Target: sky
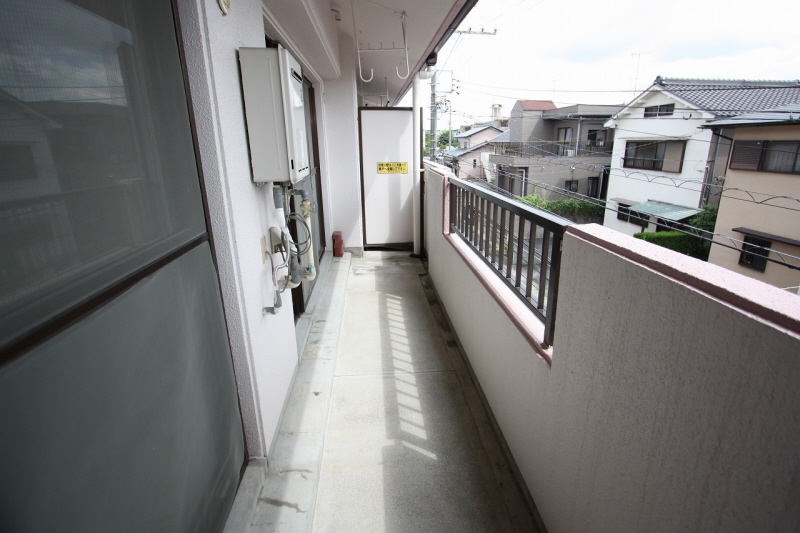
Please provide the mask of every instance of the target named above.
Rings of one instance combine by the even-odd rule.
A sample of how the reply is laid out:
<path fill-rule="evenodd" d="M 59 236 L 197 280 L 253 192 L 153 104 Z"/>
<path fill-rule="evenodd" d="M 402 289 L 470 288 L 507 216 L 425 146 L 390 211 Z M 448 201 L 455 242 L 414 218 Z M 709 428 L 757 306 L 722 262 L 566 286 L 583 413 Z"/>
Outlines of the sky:
<path fill-rule="evenodd" d="M 625 104 L 650 85 L 656 77 L 795 80 L 800 78 L 800 40 L 796 25 L 800 18 L 800 0 L 762 0 L 757 3 L 739 0 L 671 0 L 657 3 L 639 0 L 573 1 L 553 0 L 480 0 L 458 30 L 496 32 L 496 35 L 453 35 L 440 53 L 438 60 L 440 98 L 451 101 L 453 128 L 489 119 L 492 104 L 502 104 L 503 115 L 507 116 L 517 99 L 548 99 L 560 107 L 577 103 L 594 104 Z M 401 105 L 410 105 L 410 91 L 405 100 Z M 447 113 L 444 122 L 438 129 L 447 129 Z"/>

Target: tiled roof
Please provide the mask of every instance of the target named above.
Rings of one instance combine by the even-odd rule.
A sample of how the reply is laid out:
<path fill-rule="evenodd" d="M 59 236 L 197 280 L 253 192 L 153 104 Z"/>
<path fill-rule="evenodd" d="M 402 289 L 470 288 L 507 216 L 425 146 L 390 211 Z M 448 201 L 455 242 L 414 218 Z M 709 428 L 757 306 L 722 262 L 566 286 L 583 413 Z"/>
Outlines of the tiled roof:
<path fill-rule="evenodd" d="M 718 116 L 732 116 L 775 108 L 789 104 L 800 103 L 800 81 L 794 80 L 761 81 L 757 80 L 674 79 L 666 79 L 659 76 L 655 81 L 655 85 L 701 109 Z"/>
<path fill-rule="evenodd" d="M 456 138 L 461 138 L 468 137 L 475 134 L 480 132 L 488 128 L 492 128 L 498 131 L 498 132 L 503 131 L 497 128 L 490 124 L 485 124 L 478 126 L 474 127 L 466 131 L 455 135 Z"/>
<path fill-rule="evenodd" d="M 524 111 L 542 111 L 554 109 L 556 108 L 555 104 L 551 101 L 547 100 L 519 100 L 520 105 Z"/>
<path fill-rule="evenodd" d="M 749 113 L 732 117 L 723 117 L 707 123 L 707 127 L 728 126 L 754 125 L 761 124 L 780 124 L 791 123 L 800 125 L 800 103 L 797 103 L 753 113 Z"/>
<path fill-rule="evenodd" d="M 446 157 L 458 158 L 462 155 L 487 145 L 489 141 L 485 141 L 474 146 L 467 148 L 461 149 L 463 148 L 455 148 L 447 151 L 442 154 Z"/>

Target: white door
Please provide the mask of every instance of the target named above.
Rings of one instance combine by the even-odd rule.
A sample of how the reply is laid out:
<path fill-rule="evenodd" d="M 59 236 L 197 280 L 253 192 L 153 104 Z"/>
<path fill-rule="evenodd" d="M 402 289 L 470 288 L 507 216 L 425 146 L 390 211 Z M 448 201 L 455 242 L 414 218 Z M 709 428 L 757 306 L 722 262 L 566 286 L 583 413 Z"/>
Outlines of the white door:
<path fill-rule="evenodd" d="M 362 189 L 365 246 L 377 246 L 391 244 L 413 243 L 413 176 L 412 159 L 413 151 L 412 110 L 408 108 L 361 108 L 359 113 L 361 149 Z"/>

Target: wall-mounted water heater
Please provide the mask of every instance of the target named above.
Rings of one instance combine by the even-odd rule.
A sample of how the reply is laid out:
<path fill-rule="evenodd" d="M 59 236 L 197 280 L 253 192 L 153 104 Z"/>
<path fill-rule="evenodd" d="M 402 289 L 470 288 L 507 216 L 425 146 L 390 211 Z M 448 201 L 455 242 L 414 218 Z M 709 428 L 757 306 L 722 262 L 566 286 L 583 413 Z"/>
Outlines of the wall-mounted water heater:
<path fill-rule="evenodd" d="M 306 129 L 302 72 L 300 65 L 292 55 L 282 47 L 276 48 L 240 48 L 239 53 L 253 181 L 257 183 L 278 182 L 297 183 L 309 174 L 309 156 Z"/>

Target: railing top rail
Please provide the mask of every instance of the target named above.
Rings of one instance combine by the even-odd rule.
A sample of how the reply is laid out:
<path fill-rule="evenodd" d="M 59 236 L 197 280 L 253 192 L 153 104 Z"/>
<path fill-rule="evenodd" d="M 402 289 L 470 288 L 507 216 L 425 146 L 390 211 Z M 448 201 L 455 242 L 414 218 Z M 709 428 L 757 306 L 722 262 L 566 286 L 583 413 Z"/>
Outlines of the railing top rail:
<path fill-rule="evenodd" d="M 517 200 L 509 198 L 469 181 L 457 177 L 451 176 L 449 182 L 461 188 L 469 191 L 479 197 L 484 198 L 512 213 L 562 236 L 567 227 L 573 224 L 571 221 L 548 212 L 535 208 Z"/>

